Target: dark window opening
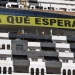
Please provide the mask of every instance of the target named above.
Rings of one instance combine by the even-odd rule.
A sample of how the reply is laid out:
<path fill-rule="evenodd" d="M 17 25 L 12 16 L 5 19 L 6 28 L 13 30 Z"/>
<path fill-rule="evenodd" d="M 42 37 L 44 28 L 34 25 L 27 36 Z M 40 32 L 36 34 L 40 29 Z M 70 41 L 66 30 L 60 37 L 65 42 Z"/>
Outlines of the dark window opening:
<path fill-rule="evenodd" d="M 40 9 L 40 7 L 38 6 L 34 7 L 37 9 Z"/>
<path fill-rule="evenodd" d="M 38 58 L 32 58 L 32 61 L 38 61 Z"/>
<path fill-rule="evenodd" d="M 9 2 L 17 2 L 17 0 L 9 0 Z"/>
<path fill-rule="evenodd" d="M 0 68 L 0 75 L 1 73 L 1 66 Z"/>
<path fill-rule="evenodd" d="M 63 75 L 66 75 L 66 70 L 64 68 L 63 73 Z"/>
<path fill-rule="evenodd" d="M 75 70 L 73 70 L 73 75 L 75 75 Z"/>
<path fill-rule="evenodd" d="M 7 50 L 10 50 L 10 45 L 7 45 Z"/>
<path fill-rule="evenodd" d="M 39 75 L 39 69 L 37 67 L 36 71 L 36 75 Z"/>
<path fill-rule="evenodd" d="M 6 60 L 6 57 L 0 57 L 0 60 Z"/>
<path fill-rule="evenodd" d="M 18 5 L 11 5 L 12 8 L 18 8 Z"/>
<path fill-rule="evenodd" d="M 7 70 L 6 67 L 3 67 L 3 74 L 6 74 L 7 71 L 5 70 Z"/>
<path fill-rule="evenodd" d="M 6 7 L 6 5 L 4 4 L 0 4 L 0 7 Z"/>
<path fill-rule="evenodd" d="M 59 59 L 60 58 L 56 57 L 44 56 L 44 60 L 47 61 L 59 61 Z"/>
<path fill-rule="evenodd" d="M 54 8 L 52 6 L 51 9 L 52 10 L 54 11 Z"/>
<path fill-rule="evenodd" d="M 48 8 L 43 8 L 46 9 Z"/>
<path fill-rule="evenodd" d="M 50 9 L 50 7 L 47 8 Z"/>
<path fill-rule="evenodd" d="M 25 55 L 13 55 L 13 59 L 20 60 L 28 60 L 28 57 Z"/>
<path fill-rule="evenodd" d="M 40 5 L 40 9 L 43 9 L 42 5 L 41 7 Z"/>
<path fill-rule="evenodd" d="M 9 1 L 7 0 L 0 0 L 1 1 Z"/>
<path fill-rule="evenodd" d="M 34 75 L 34 70 L 35 69 L 31 68 L 31 75 Z"/>
<path fill-rule="evenodd" d="M 23 45 L 16 45 L 16 50 L 23 50 Z"/>
<path fill-rule="evenodd" d="M 5 49 L 5 44 L 2 44 L 2 49 Z"/>
<path fill-rule="evenodd" d="M 71 70 L 68 70 L 68 75 L 71 75 Z"/>
<path fill-rule="evenodd" d="M 37 3 L 37 1 L 31 1 L 29 0 L 29 3 Z"/>
<path fill-rule="evenodd" d="M 8 69 L 8 74 L 12 74 L 12 68 L 10 66 Z"/>
<path fill-rule="evenodd" d="M 41 75 L 44 75 L 44 69 L 41 69 Z"/>
<path fill-rule="evenodd" d="M 56 52 L 56 49 L 55 48 L 45 47 L 41 47 L 42 52 L 43 51 L 50 52 Z"/>

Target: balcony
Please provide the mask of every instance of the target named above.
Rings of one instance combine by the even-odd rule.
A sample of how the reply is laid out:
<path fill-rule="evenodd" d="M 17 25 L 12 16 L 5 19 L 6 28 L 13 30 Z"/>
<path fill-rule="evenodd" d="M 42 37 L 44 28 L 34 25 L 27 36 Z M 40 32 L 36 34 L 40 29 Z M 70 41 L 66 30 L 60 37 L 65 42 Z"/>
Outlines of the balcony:
<path fill-rule="evenodd" d="M 0 38 L 4 39 L 2 38 L 8 38 L 8 33 L 0 33 Z"/>
<path fill-rule="evenodd" d="M 13 38 L 12 39 L 16 38 L 20 38 L 28 40 L 47 40 L 52 41 L 52 39 L 50 35 L 46 35 L 42 36 L 42 35 L 30 34 L 17 34 L 9 33 L 9 38 Z"/>
<path fill-rule="evenodd" d="M 60 58 L 63 57 L 64 59 L 68 59 L 69 57 L 69 61 L 71 59 L 73 59 L 74 55 L 72 52 L 68 53 L 69 52 L 59 52 L 59 56 Z"/>
<path fill-rule="evenodd" d="M 75 49 L 75 44 L 70 44 L 70 49 Z"/>
<path fill-rule="evenodd" d="M 56 43 L 56 49 L 62 50 L 66 49 L 64 50 L 69 50 L 70 48 L 70 44 L 62 43 Z"/>
<path fill-rule="evenodd" d="M 0 4 L 7 4 L 8 2 L 8 0 L 6 1 L 0 1 Z"/>
<path fill-rule="evenodd" d="M 53 43 L 45 43 L 41 42 L 41 47 L 48 47 L 55 48 L 55 44 Z"/>
<path fill-rule="evenodd" d="M 67 36 L 67 41 L 68 43 L 75 42 L 75 36 Z"/>
<path fill-rule="evenodd" d="M 0 49 L 0 55 L 3 55 L 1 54 L 6 55 L 11 55 L 11 52 L 13 51 L 9 50 L 4 50 Z"/>
<path fill-rule="evenodd" d="M 62 75 L 60 74 L 45 74 L 48 75 Z"/>
<path fill-rule="evenodd" d="M 58 57 L 58 52 L 50 52 L 52 51 L 48 52 L 42 51 L 38 52 L 34 51 L 18 51 L 20 50 L 16 51 L 18 50 L 13 50 L 12 54 L 15 55 L 21 55 L 34 56 L 49 56 Z"/>
<path fill-rule="evenodd" d="M 28 47 L 36 47 L 40 48 L 40 42 L 28 42 Z"/>
<path fill-rule="evenodd" d="M 47 67 L 62 67 L 62 63 L 59 61 L 45 61 L 46 68 Z"/>
<path fill-rule="evenodd" d="M 29 66 L 30 65 L 30 61 L 28 60 L 20 60 L 14 59 L 13 61 L 13 65 L 18 66 Z"/>
<path fill-rule="evenodd" d="M 62 42 L 66 42 L 67 38 L 66 36 L 54 36 L 53 34 L 52 39 L 53 41 Z"/>
<path fill-rule="evenodd" d="M 15 73 L 14 71 L 13 75 L 29 75 L 29 73 Z"/>
<path fill-rule="evenodd" d="M 13 73 L 13 75 L 31 75 L 28 73 Z M 44 74 L 47 75 L 62 75 L 60 74 Z"/>

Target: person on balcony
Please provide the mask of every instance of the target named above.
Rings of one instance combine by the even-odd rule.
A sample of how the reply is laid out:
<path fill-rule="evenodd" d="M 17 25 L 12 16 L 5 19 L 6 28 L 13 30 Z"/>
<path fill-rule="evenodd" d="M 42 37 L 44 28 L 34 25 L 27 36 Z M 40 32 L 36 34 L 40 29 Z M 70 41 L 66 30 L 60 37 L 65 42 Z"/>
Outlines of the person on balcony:
<path fill-rule="evenodd" d="M 43 29 L 42 34 L 43 36 L 45 34 Z"/>

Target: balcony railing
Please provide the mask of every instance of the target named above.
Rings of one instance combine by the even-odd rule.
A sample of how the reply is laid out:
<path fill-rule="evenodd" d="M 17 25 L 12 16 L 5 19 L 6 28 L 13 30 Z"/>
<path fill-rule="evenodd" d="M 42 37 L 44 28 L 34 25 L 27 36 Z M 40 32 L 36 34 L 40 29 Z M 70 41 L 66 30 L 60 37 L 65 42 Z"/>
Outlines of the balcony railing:
<path fill-rule="evenodd" d="M 45 61 L 46 68 L 47 67 L 62 67 L 62 63 L 59 61 Z"/>
<path fill-rule="evenodd" d="M 21 60 L 13 59 L 13 65 L 22 66 L 29 66 L 30 65 L 30 61 L 28 60 Z"/>
<path fill-rule="evenodd" d="M 52 56 L 50 57 L 54 56 L 52 57 L 58 57 L 58 52 L 48 52 L 42 51 L 38 52 L 34 51 L 17 51 L 13 50 L 12 54 L 15 55 L 21 55 L 34 56 Z"/>
<path fill-rule="evenodd" d="M 52 41 L 51 36 L 49 35 L 43 35 L 45 36 L 41 35 L 31 34 L 17 34 L 9 33 L 9 38 L 13 38 L 11 39 L 16 38 L 16 39 L 19 38 L 25 39 L 30 40 L 28 39 L 33 40 L 38 40 L 36 41 L 41 40 L 49 40 L 49 42 Z"/>

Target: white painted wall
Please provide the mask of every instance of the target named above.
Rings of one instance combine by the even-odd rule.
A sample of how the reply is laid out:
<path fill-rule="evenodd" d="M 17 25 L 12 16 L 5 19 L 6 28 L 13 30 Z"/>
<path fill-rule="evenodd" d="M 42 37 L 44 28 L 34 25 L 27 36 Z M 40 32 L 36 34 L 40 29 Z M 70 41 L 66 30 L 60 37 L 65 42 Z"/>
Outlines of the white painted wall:
<path fill-rule="evenodd" d="M 59 52 L 59 57 L 69 57 L 67 58 L 71 57 L 74 58 L 74 56 L 72 52 L 68 53 L 70 52 Z"/>
<path fill-rule="evenodd" d="M 19 5 L 19 3 L 15 2 L 8 2 L 9 5 Z"/>
<path fill-rule="evenodd" d="M 11 55 L 12 51 L 10 50 L 2 50 L 1 48 L 0 53 L 1 54 L 6 54 Z"/>
<path fill-rule="evenodd" d="M 75 69 L 75 63 L 62 63 L 62 68 L 60 69 L 68 69 L 66 70 L 71 69 L 71 70 Z"/>
<path fill-rule="evenodd" d="M 62 75 L 60 74 L 45 74 L 48 75 Z"/>
<path fill-rule="evenodd" d="M 50 4 L 41 3 L 41 6 L 46 7 L 50 7 Z"/>
<path fill-rule="evenodd" d="M 67 39 L 67 37 L 65 36 L 54 36 L 53 34 L 52 39 L 53 40 L 60 40 L 63 41 L 61 40 L 66 41 Z"/>
<path fill-rule="evenodd" d="M 0 33 L 0 37 L 7 37 L 8 39 L 8 33 Z"/>
<path fill-rule="evenodd" d="M 36 51 L 40 51 L 40 49 L 36 49 Z"/>
<path fill-rule="evenodd" d="M 75 1 L 71 1 L 61 0 L 38 0 L 39 7 L 40 5 L 43 6 L 43 10 L 48 10 L 48 7 L 53 7 L 54 9 L 54 11 L 65 11 L 59 8 L 65 8 L 66 10 L 66 11 L 71 12 L 75 12 L 75 11 L 71 9 L 75 9 Z M 35 10 L 35 6 L 37 6 L 37 4 L 31 4 L 30 7 L 31 10 L 33 6 Z M 42 3 L 39 3 L 40 2 Z M 45 8 L 47 9 L 44 9 Z"/>
<path fill-rule="evenodd" d="M 40 58 L 39 57 L 38 62 L 43 62 L 43 60 L 44 59 Z"/>
<path fill-rule="evenodd" d="M 8 8 L 8 4 L 11 8 L 11 5 L 18 5 L 18 9 L 20 4 L 21 3 L 13 2 L 9 2 L 6 4 L 6 8 Z M 22 7 L 23 9 L 23 6 Z"/>
<path fill-rule="evenodd" d="M 68 63 L 73 63 L 73 60 L 68 60 Z"/>
<path fill-rule="evenodd" d="M 7 39 L 0 39 L 0 48 L 2 47 L 2 44 L 5 44 L 5 49 L 2 50 L 2 49 L 0 49 L 0 54 L 6 54 L 6 55 L 11 55 L 12 52 L 11 50 L 11 40 L 7 40 Z M 0 60 L 0 66 L 2 69 L 1 75 L 3 75 L 3 67 L 9 68 L 10 67 L 12 68 L 12 72 L 13 72 L 13 61 L 11 60 L 11 56 L 10 57 L 6 57 L 6 60 Z M 7 44 L 9 44 L 10 45 L 10 50 L 7 50 Z M 7 36 L 9 35 L 6 33 Z M 5 74 L 8 75 L 8 74 Z M 7 70 L 8 71 L 8 69 Z M 9 73 L 7 72 L 7 73 Z M 4 35 L 4 34 L 3 34 Z"/>
<path fill-rule="evenodd" d="M 44 2 L 49 3 L 47 2 L 54 3 L 58 3 L 69 4 L 75 4 L 75 1 L 67 1 L 63 0 L 65 1 L 61 0 L 60 1 L 58 0 L 38 0 L 38 2 Z"/>
<path fill-rule="evenodd" d="M 39 70 L 40 73 L 42 68 L 43 69 L 44 69 L 45 74 L 46 72 L 45 62 L 42 61 L 42 58 L 38 58 L 38 61 L 32 61 L 31 57 L 30 59 L 29 57 L 30 63 L 29 70 L 29 74 L 31 72 L 31 68 L 35 69 L 34 70 L 34 72 L 36 72 L 36 68 L 40 69 Z"/>
<path fill-rule="evenodd" d="M 40 47 L 40 42 L 28 42 L 28 46 L 31 47 Z"/>
<path fill-rule="evenodd" d="M 13 71 L 13 61 L 9 60 L 10 61 L 6 60 L 0 60 L 0 66 L 2 69 L 2 73 L 0 74 L 3 74 L 3 67 L 9 68 L 10 66 L 12 69 L 12 73 Z M 8 69 L 7 70 L 8 72 Z"/>
<path fill-rule="evenodd" d="M 5 44 L 5 50 L 7 50 L 7 44 L 10 44 L 10 51 L 11 49 L 11 40 L 4 39 L 0 39 L 0 46 L 3 44 Z"/>
<path fill-rule="evenodd" d="M 42 69 L 43 68 L 44 70 L 45 66 L 45 62 L 30 62 L 30 68 L 37 68 Z"/>
<path fill-rule="evenodd" d="M 39 60 L 35 61 L 32 61 L 32 58 L 28 58 L 32 64 L 32 62 L 33 62 L 37 63 L 35 62 L 43 62 L 43 58 L 36 58 Z"/>
<path fill-rule="evenodd" d="M 28 73 L 15 73 L 15 72 L 11 75 L 31 75 Z"/>
<path fill-rule="evenodd" d="M 31 75 L 28 73 L 13 73 L 13 75 Z M 47 75 L 62 75 L 60 74 L 44 74 Z"/>
<path fill-rule="evenodd" d="M 69 49 L 70 48 L 70 44 L 60 43 L 56 43 L 56 48 L 64 48 L 62 49 L 67 48 Z"/>

